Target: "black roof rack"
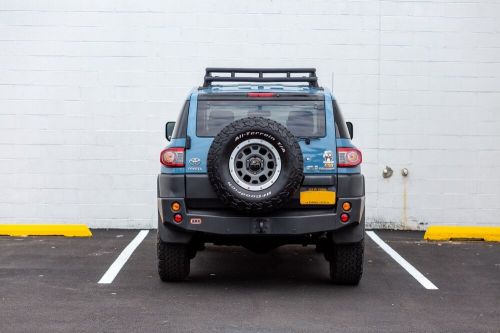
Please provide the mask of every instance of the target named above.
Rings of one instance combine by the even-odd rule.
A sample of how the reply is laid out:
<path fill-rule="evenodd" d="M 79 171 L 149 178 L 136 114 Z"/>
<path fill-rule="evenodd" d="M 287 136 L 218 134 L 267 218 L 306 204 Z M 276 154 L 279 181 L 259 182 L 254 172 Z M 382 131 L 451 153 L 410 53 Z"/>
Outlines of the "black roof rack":
<path fill-rule="evenodd" d="M 308 82 L 310 87 L 318 87 L 318 81 L 315 68 L 206 68 L 206 74 L 205 74 L 203 87 L 209 87 L 214 82 L 258 82 L 262 83 L 277 82 Z M 236 76 L 241 73 L 247 73 L 258 74 L 258 76 Z M 264 76 L 264 74 L 282 74 L 285 76 Z M 299 73 L 306 74 L 303 76 L 292 76 L 291 73 L 295 74 Z M 212 74 L 228 74 L 231 76 L 217 76 Z"/>

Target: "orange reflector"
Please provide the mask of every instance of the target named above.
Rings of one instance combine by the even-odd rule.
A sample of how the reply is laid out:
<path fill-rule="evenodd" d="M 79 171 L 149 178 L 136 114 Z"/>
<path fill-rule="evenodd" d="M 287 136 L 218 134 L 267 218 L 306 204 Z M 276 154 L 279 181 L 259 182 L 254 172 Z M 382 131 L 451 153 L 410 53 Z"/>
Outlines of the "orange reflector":
<path fill-rule="evenodd" d="M 342 205 L 343 210 L 346 211 L 350 211 L 351 209 L 351 203 L 349 202 L 344 202 Z"/>
<path fill-rule="evenodd" d="M 176 202 L 173 202 L 171 205 L 171 210 L 175 212 L 179 211 L 181 208 L 181 207 L 180 203 Z"/>

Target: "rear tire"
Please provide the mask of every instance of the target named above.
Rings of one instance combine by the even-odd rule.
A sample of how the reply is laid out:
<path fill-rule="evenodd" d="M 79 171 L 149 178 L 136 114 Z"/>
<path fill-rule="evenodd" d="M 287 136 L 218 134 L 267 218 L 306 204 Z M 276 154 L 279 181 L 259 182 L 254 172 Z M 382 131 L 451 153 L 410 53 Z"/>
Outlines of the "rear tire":
<path fill-rule="evenodd" d="M 161 240 L 158 235 L 157 245 L 158 267 L 159 276 L 162 281 L 167 282 L 182 281 L 186 279 L 190 271 L 190 254 L 188 244 L 176 244 L 166 243 Z"/>
<path fill-rule="evenodd" d="M 360 241 L 360 242 L 348 244 L 333 244 L 329 250 L 330 252 L 328 256 L 330 264 L 330 277 L 333 283 L 344 285 L 358 285 L 363 273 L 364 240 Z"/>

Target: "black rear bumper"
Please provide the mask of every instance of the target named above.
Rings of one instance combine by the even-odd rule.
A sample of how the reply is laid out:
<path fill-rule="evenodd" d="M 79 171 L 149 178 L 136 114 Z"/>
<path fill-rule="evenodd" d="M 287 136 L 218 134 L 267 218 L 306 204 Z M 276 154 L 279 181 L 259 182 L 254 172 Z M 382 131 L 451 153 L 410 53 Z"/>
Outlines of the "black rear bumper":
<path fill-rule="evenodd" d="M 361 240 L 364 234 L 364 210 L 365 206 L 364 187 L 364 179 L 362 175 L 343 175 L 333 180 L 334 184 L 328 184 L 336 187 L 338 199 L 336 205 L 323 208 L 307 209 L 282 209 L 272 213 L 260 216 L 248 215 L 217 205 L 210 209 L 192 208 L 185 199 L 187 189 L 186 189 L 184 176 L 171 175 L 160 175 L 158 182 L 158 211 L 159 221 L 158 226 L 161 239 L 166 242 L 181 243 L 188 242 L 194 234 L 199 233 L 226 236 L 295 236 L 325 232 L 332 232 L 341 242 L 353 242 Z M 342 211 L 342 205 L 345 201 L 349 201 L 353 207 L 348 213 L 351 219 L 346 223 L 342 223 L 339 218 Z M 181 209 L 178 213 L 182 215 L 184 219 L 179 223 L 174 222 L 171 206 L 173 202 L 181 203 Z M 200 186 L 197 194 L 211 192 L 211 187 Z M 315 182 L 314 177 L 308 177 L 307 182 Z M 208 194 L 206 200 L 217 200 Z"/>
<path fill-rule="evenodd" d="M 161 224 L 191 232 L 198 232 L 231 235 L 294 235 L 336 230 L 351 224 L 359 224 L 364 213 L 364 197 L 356 198 L 343 198 L 338 201 L 337 207 L 341 207 L 343 202 L 348 201 L 353 205 L 349 212 L 350 218 L 349 222 L 343 224 L 339 218 L 341 212 L 334 209 L 322 210 L 310 210 L 306 209 L 300 210 L 281 210 L 269 215 L 255 216 L 242 215 L 237 212 L 228 209 L 224 210 L 192 210 L 186 209 L 184 198 L 159 198 L 158 203 Z M 174 212 L 170 209 L 172 202 L 180 202 L 182 209 L 178 213 L 183 216 L 182 222 L 176 223 L 173 219 Z"/>

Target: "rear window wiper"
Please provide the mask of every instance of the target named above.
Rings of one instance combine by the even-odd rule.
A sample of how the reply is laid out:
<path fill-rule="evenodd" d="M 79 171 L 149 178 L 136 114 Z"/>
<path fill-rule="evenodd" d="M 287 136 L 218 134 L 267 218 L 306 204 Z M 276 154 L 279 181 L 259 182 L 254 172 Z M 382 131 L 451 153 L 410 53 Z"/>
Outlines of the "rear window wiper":
<path fill-rule="evenodd" d="M 309 145 L 312 139 L 313 140 L 318 140 L 321 138 L 315 137 L 300 137 L 296 136 L 296 137 L 298 140 L 299 141 L 304 141 L 306 145 Z"/>

